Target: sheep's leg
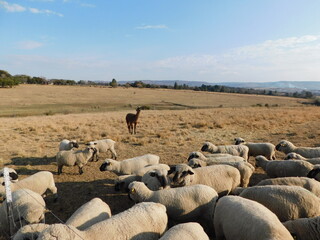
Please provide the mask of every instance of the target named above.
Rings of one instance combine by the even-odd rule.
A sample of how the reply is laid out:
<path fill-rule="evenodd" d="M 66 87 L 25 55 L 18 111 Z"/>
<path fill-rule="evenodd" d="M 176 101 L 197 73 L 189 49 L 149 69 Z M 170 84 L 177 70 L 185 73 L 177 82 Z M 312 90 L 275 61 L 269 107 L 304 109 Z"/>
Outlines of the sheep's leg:
<path fill-rule="evenodd" d="M 59 176 L 62 172 L 63 165 L 59 166 L 58 167 L 58 174 Z"/>
<path fill-rule="evenodd" d="M 80 175 L 84 173 L 83 172 L 82 167 L 79 167 L 79 173 Z"/>
<path fill-rule="evenodd" d="M 112 158 L 116 160 L 117 158 L 117 154 L 114 148 L 112 147 L 108 150 L 110 150 L 112 154 Z"/>

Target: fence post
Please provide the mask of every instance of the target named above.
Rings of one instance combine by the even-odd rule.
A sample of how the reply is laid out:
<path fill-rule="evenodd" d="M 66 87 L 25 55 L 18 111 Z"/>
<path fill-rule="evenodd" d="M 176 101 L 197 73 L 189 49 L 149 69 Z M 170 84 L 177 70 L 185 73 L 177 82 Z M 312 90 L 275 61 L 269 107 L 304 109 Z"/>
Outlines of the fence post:
<path fill-rule="evenodd" d="M 7 169 L 5 166 L 3 174 L 4 176 L 5 189 L 6 195 L 7 215 L 7 216 L 10 232 L 10 237 L 11 239 L 14 233 L 13 224 L 14 224 L 12 200 L 12 195 L 10 185 L 11 183 L 9 173 L 8 167 Z"/>

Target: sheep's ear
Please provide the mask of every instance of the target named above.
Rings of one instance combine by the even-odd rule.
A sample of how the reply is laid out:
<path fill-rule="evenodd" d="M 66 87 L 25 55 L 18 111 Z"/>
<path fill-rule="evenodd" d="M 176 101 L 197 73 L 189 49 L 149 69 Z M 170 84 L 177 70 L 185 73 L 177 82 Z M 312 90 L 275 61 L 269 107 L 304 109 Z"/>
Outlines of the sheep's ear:
<path fill-rule="evenodd" d="M 191 170 L 188 170 L 188 174 L 193 175 L 195 173 Z"/>
<path fill-rule="evenodd" d="M 148 174 L 152 177 L 155 177 L 156 175 L 156 173 L 155 172 L 151 172 Z"/>
<path fill-rule="evenodd" d="M 111 162 L 106 162 L 104 163 L 108 166 L 111 165 Z"/>
<path fill-rule="evenodd" d="M 176 169 L 174 165 L 172 168 L 171 166 L 169 172 L 168 170 L 168 175 L 176 171 L 174 170 Z"/>
<path fill-rule="evenodd" d="M 131 188 L 133 189 L 130 189 L 130 194 L 135 194 L 136 191 L 135 188 Z"/>

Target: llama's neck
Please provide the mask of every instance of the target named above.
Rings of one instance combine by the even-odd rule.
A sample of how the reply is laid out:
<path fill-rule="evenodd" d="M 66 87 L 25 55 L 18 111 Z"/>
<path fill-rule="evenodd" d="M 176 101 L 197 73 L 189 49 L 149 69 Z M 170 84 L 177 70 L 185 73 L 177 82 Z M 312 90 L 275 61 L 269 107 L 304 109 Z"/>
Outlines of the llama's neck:
<path fill-rule="evenodd" d="M 139 116 L 140 112 L 140 110 L 138 111 L 137 112 L 135 116 L 135 120 L 137 120 Z"/>

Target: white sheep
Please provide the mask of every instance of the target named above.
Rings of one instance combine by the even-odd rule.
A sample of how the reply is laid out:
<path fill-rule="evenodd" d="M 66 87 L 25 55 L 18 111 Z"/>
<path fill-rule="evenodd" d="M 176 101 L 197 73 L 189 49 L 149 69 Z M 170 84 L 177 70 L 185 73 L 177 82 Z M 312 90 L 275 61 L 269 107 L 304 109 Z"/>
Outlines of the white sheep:
<path fill-rule="evenodd" d="M 35 224 L 29 224 L 22 227 L 17 231 L 13 237 L 13 240 L 36 240 L 41 232 L 45 230 L 45 229 L 51 225 L 42 223 L 37 223 Z"/>
<path fill-rule="evenodd" d="M 128 175 L 133 174 L 137 171 L 146 166 L 152 164 L 158 164 L 159 162 L 160 157 L 156 155 L 152 154 L 147 154 L 145 155 L 144 155 L 128 159 L 120 161 L 118 161 L 110 159 L 106 159 L 102 165 L 100 167 L 100 171 L 111 171 L 117 174 L 122 175 Z"/>
<path fill-rule="evenodd" d="M 276 146 L 276 150 L 283 152 L 286 154 L 293 152 L 297 153 L 306 158 L 316 158 L 320 157 L 320 147 L 313 147 L 315 148 L 309 147 L 297 147 L 292 143 L 286 140 L 281 140 Z"/>
<path fill-rule="evenodd" d="M 111 139 L 101 139 L 103 140 L 98 140 L 89 142 L 89 144 L 95 144 L 95 148 L 97 149 L 96 156 L 96 161 L 98 161 L 99 157 L 99 153 L 105 153 L 109 151 L 112 153 L 112 159 L 117 159 L 117 154 L 115 150 L 115 141 Z"/>
<path fill-rule="evenodd" d="M 7 168 L 9 173 L 10 181 L 13 182 L 17 182 L 18 180 L 18 175 L 16 171 L 12 168 Z M 1 169 L 0 170 L 0 175 L 1 183 L 3 182 L 2 177 L 3 179 L 4 169 L 5 168 Z"/>
<path fill-rule="evenodd" d="M 170 167 L 166 164 L 150 164 L 152 165 L 148 165 L 134 172 L 135 175 L 140 176 L 142 177 L 144 174 L 152 170 L 161 169 L 168 170 L 166 171 L 170 170 Z"/>
<path fill-rule="evenodd" d="M 11 190 L 12 192 L 16 191 L 20 189 L 28 189 L 41 195 L 45 195 L 48 189 L 54 196 L 56 201 L 58 196 L 57 194 L 57 190 L 52 173 L 48 171 L 40 171 L 19 181 L 15 183 L 11 183 Z M 5 187 L 1 185 L 0 188 L 0 196 L 5 196 Z"/>
<path fill-rule="evenodd" d="M 243 157 L 230 155 L 231 154 L 214 154 L 206 155 L 206 156 L 200 152 L 192 152 L 189 154 L 188 161 L 191 159 L 196 158 L 197 158 L 204 161 L 213 161 L 218 162 L 222 161 L 225 162 L 230 161 L 228 162 L 235 161 L 246 161 Z"/>
<path fill-rule="evenodd" d="M 111 211 L 108 205 L 99 198 L 95 198 L 90 201 L 84 204 L 73 213 L 66 222 L 65 224 L 75 227 L 80 230 L 84 230 L 89 227 L 97 223 L 105 220 L 111 217 Z M 37 239 L 40 233 L 50 226 L 49 224 L 39 223 L 41 224 L 30 224 L 22 227 L 14 236 L 13 240 Z"/>
<path fill-rule="evenodd" d="M 260 155 L 256 157 L 256 166 L 258 167 L 262 167 L 263 169 L 269 177 L 294 177 L 298 176 L 302 177 L 306 177 L 307 175 L 314 167 L 312 164 L 305 161 L 297 160 L 287 161 L 279 160 L 275 160 L 271 161 L 266 159 L 265 157 Z"/>
<path fill-rule="evenodd" d="M 169 188 L 170 186 L 170 179 L 168 176 L 168 171 L 165 169 L 154 169 L 156 170 L 151 170 L 143 175 L 141 180 L 149 189 L 154 191 Z"/>
<path fill-rule="evenodd" d="M 194 239 L 201 240 L 209 240 L 208 236 L 204 231 L 201 225 L 195 222 L 188 222 L 190 223 L 185 223 L 176 225 L 170 228 L 159 240 L 182 240 L 180 239 L 187 240 L 196 240 Z"/>
<path fill-rule="evenodd" d="M 122 175 L 117 177 L 114 181 L 114 187 L 115 191 L 128 192 L 128 187 L 131 182 L 136 181 L 141 181 L 142 177 L 140 176 L 135 175 L 131 174 L 132 175 Z"/>
<path fill-rule="evenodd" d="M 253 201 L 236 196 L 224 196 L 217 202 L 214 214 L 214 227 L 217 240 L 258 240 L 293 240 L 293 239 L 289 232 L 281 223 L 275 214 L 261 204 Z"/>
<path fill-rule="evenodd" d="M 239 137 L 234 139 L 235 141 L 235 145 L 239 145 L 242 144 L 248 147 L 249 149 L 248 157 L 252 156 L 255 157 L 259 155 L 265 156 L 267 159 L 271 160 L 275 160 L 275 145 L 274 145 L 271 143 L 259 143 L 247 142 L 242 138 Z"/>
<path fill-rule="evenodd" d="M 193 168 L 203 167 L 207 166 L 216 165 L 220 164 L 229 165 L 238 169 L 240 173 L 241 177 L 241 182 L 240 186 L 243 187 L 247 187 L 249 183 L 251 177 L 255 169 L 250 163 L 241 161 L 239 162 L 220 162 L 210 161 L 206 162 L 196 158 L 194 159 L 189 160 L 188 165 Z"/>
<path fill-rule="evenodd" d="M 285 222 L 283 224 L 288 230 L 295 238 L 297 240 L 319 240 L 320 232 L 320 216 L 312 218 L 302 218 Z"/>
<path fill-rule="evenodd" d="M 170 168 L 169 175 L 173 174 L 172 181 L 172 185 L 178 187 L 199 184 L 203 184 L 211 187 L 217 191 L 220 196 L 228 194 L 240 185 L 240 175 L 239 170 L 231 166 L 225 165 L 216 165 L 204 167 L 193 169 L 189 166 L 185 164 L 179 164 Z"/>
<path fill-rule="evenodd" d="M 262 204 L 276 214 L 281 222 L 306 217 L 314 217 L 320 215 L 320 199 L 314 194 L 304 188 L 297 186 L 273 185 L 268 185 L 264 186 L 256 186 L 244 189 L 240 194 L 240 196 L 249 199 L 256 201 Z"/>
<path fill-rule="evenodd" d="M 320 183 L 317 181 L 313 179 L 311 179 L 307 177 L 280 177 L 282 178 L 278 178 L 266 179 L 261 181 L 255 186 L 274 185 L 282 185 L 295 186 L 299 186 L 304 188 L 315 194 L 316 196 L 320 197 Z"/>
<path fill-rule="evenodd" d="M 61 141 L 59 145 L 59 151 L 63 151 L 72 150 L 74 148 L 78 148 L 79 146 L 76 140 L 69 140 L 65 139 Z"/>
<path fill-rule="evenodd" d="M 218 195 L 216 191 L 210 187 L 205 185 L 195 185 L 183 187 L 175 188 L 171 188 L 162 190 L 154 191 L 150 190 L 144 183 L 135 181 L 129 184 L 129 197 L 137 203 L 140 202 L 154 202 L 163 204 L 166 207 L 168 216 L 171 219 L 178 222 L 184 222 L 195 221 L 200 223 L 204 221 L 206 224 L 205 229 L 209 230 L 212 225 L 213 214 Z"/>
<path fill-rule="evenodd" d="M 28 189 L 20 189 L 12 193 L 12 219 L 14 228 L 12 229 L 14 234 L 18 229 L 20 227 L 29 224 L 41 222 L 44 218 L 44 214 L 46 210 L 46 206 L 43 198 L 39 194 L 32 191 Z M 7 202 L 5 201 L 0 207 L 0 236 L 8 236 L 10 232 L 7 214 Z"/>
<path fill-rule="evenodd" d="M 306 158 L 297 153 L 291 152 L 292 153 L 288 153 L 285 157 L 284 160 L 303 160 L 315 165 L 318 164 L 320 164 L 320 157 L 316 158 Z"/>
<path fill-rule="evenodd" d="M 86 239 L 95 240 L 105 240 L 106 238 L 109 240 L 126 240 L 130 239 L 139 240 L 158 240 L 165 231 L 167 226 L 168 219 L 165 206 L 158 203 L 147 202 L 134 205 L 133 207 L 106 220 L 95 224 L 85 230 L 81 231 L 72 226 L 70 226 L 59 224 L 55 224 L 50 226 L 41 232 L 37 240 L 50 240 L 63 239 L 82 240 Z"/>
<path fill-rule="evenodd" d="M 83 174 L 83 170 L 82 169 L 93 156 L 96 151 L 96 150 L 93 145 L 89 145 L 91 146 L 87 146 L 84 150 L 71 151 L 73 150 L 65 151 L 59 151 L 56 156 L 56 159 L 58 167 L 58 172 L 59 176 L 62 172 L 63 165 L 64 166 L 73 166 L 77 165 L 79 169 L 79 174 Z"/>
<path fill-rule="evenodd" d="M 249 149 L 247 146 L 243 145 L 225 145 L 217 146 L 213 144 L 210 142 L 205 142 L 202 147 L 201 150 L 202 151 L 213 153 L 225 153 L 233 155 L 243 157 L 247 162 L 248 158 Z"/>
<path fill-rule="evenodd" d="M 84 230 L 97 223 L 105 220 L 111 217 L 111 212 L 110 208 L 107 203 L 103 202 L 100 198 L 94 198 L 88 202 L 84 204 L 73 213 L 72 215 L 66 222 L 67 225 L 71 225 L 75 227 L 80 230 Z"/>

